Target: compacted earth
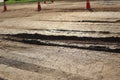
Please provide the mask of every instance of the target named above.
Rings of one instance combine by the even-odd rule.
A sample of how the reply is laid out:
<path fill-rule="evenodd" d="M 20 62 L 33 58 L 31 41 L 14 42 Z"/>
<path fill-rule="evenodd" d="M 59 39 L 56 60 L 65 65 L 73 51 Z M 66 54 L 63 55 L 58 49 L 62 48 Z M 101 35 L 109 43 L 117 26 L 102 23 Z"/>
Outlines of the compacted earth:
<path fill-rule="evenodd" d="M 63 0 L 61 1 L 56 1 L 52 4 L 49 0 L 46 4 L 42 3 L 41 4 L 42 11 L 38 12 L 37 9 L 37 3 L 13 4 L 7 5 L 8 11 L 3 12 L 3 7 L 4 6 L 0 5 L 0 80 L 119 80 L 120 78 L 120 1 L 114 0 L 102 0 L 96 1 L 98 0 L 91 1 L 91 10 L 86 10 L 86 2 L 79 0 Z"/>

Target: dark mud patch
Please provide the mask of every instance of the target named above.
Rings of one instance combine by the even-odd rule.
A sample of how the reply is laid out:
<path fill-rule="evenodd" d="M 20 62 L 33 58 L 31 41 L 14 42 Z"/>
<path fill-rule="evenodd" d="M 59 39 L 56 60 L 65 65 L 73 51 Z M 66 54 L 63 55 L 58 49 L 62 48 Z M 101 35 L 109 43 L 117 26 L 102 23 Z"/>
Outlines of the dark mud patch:
<path fill-rule="evenodd" d="M 25 39 L 35 39 L 48 40 L 70 40 L 83 41 L 98 41 L 107 42 L 111 42 L 120 43 L 120 37 L 83 37 L 71 36 L 57 35 L 48 35 L 36 34 L 32 34 L 23 33 L 19 34 L 12 34 L 14 35 L 9 34 L 5 35 L 11 37 L 12 36 L 13 37 Z"/>
<path fill-rule="evenodd" d="M 27 63 L 23 62 L 10 59 L 9 59 L 2 57 L 0 59 L 0 64 L 8 65 L 8 66 L 20 69 L 29 71 L 38 73 L 48 76 L 46 75 L 51 76 L 52 76 L 56 78 L 56 79 L 61 78 L 63 78 L 67 80 L 72 80 L 73 79 L 74 80 L 76 78 L 83 79 L 87 79 L 83 77 L 76 74 L 73 74 L 69 73 L 59 70 L 49 68 L 42 66 L 37 65 L 29 63 Z"/>
<path fill-rule="evenodd" d="M 111 48 L 104 46 L 94 46 L 96 45 L 86 47 L 86 46 L 70 45 L 68 44 L 52 43 L 47 42 L 49 41 L 45 42 L 37 40 L 25 40 L 27 39 L 20 40 L 10 39 L 8 40 L 15 41 L 29 44 L 41 45 L 46 46 L 50 46 L 63 47 L 69 48 L 82 49 L 88 50 L 99 51 L 112 52 L 116 53 L 120 53 L 120 48 L 116 49 L 118 48 L 112 49 Z"/>
<path fill-rule="evenodd" d="M 120 20 L 112 21 L 105 21 L 93 20 L 83 20 L 79 22 L 84 22 L 97 23 L 120 23 Z"/>
<path fill-rule="evenodd" d="M 99 38 L 95 37 L 85 37 L 69 36 L 61 36 L 63 35 L 59 36 L 49 35 L 35 34 L 31 34 L 24 33 L 20 34 L 8 34 L 3 37 L 3 39 L 12 41 L 24 43 L 29 44 L 41 45 L 45 46 L 49 46 L 64 47 L 70 48 L 83 49 L 97 51 L 102 51 L 109 52 L 120 53 L 120 38 L 118 37 L 101 37 L 103 38 L 97 37 Z M 111 47 L 112 45 L 112 49 Z"/>

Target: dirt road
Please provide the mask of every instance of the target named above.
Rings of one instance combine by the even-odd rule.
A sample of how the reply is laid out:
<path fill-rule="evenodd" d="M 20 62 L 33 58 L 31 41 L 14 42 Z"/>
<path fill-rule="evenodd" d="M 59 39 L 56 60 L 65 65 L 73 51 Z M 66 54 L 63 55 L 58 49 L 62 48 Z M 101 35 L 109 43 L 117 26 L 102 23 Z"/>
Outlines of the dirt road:
<path fill-rule="evenodd" d="M 45 4 L 41 4 L 42 8 L 42 12 L 36 12 L 36 3 L 30 4 L 26 4 L 8 5 L 8 12 L 2 12 L 2 6 L 0 6 L 0 80 L 119 80 L 120 78 L 120 1 L 91 1 L 92 8 L 92 12 L 85 9 L 85 1 L 78 2 L 74 1 L 75 2 L 69 1 L 71 2 L 65 1 L 57 1 L 53 4 L 49 3 Z"/>

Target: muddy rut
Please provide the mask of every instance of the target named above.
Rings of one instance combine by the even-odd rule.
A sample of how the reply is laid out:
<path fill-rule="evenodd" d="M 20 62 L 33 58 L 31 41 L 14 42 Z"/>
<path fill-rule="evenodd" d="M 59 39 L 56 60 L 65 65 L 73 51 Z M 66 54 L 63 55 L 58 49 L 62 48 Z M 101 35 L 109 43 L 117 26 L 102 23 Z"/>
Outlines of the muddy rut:
<path fill-rule="evenodd" d="M 21 33 L 19 34 L 1 34 L 1 38 L 5 40 L 8 40 L 18 42 L 29 44 L 40 45 L 50 46 L 65 47 L 70 48 L 83 49 L 97 51 L 102 51 L 109 52 L 120 53 L 120 38 L 118 37 L 83 37 L 71 36 L 55 35 L 57 36 L 53 35 L 50 35 L 36 34 Z"/>

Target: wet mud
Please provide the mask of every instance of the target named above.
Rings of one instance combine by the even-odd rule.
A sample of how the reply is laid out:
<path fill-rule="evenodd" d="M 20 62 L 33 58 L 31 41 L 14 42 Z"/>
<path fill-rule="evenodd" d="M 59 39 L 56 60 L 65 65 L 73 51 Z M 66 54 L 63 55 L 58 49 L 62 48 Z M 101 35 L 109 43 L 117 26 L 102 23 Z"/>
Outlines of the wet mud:
<path fill-rule="evenodd" d="M 97 23 L 120 23 L 120 20 L 112 21 L 105 21 L 93 20 L 84 20 L 79 22 L 84 22 Z"/>
<path fill-rule="evenodd" d="M 32 34 L 23 33 L 19 34 L 8 34 L 2 35 L 2 39 L 13 41 L 18 42 L 29 44 L 39 45 L 50 46 L 65 47 L 70 48 L 83 49 L 97 51 L 102 51 L 109 52 L 120 53 L 120 38 L 118 37 L 83 37 L 71 36 L 67 36 L 57 35 L 59 36 L 51 35 L 36 34 Z"/>
<path fill-rule="evenodd" d="M 18 34 L 6 34 L 3 36 L 15 37 L 25 39 L 35 39 L 48 40 L 70 40 L 83 41 L 98 41 L 107 42 L 111 42 L 120 43 L 120 37 L 83 37 L 71 36 L 57 35 L 50 35 L 36 34 L 38 33 L 34 34 L 22 33 Z"/>

